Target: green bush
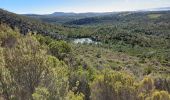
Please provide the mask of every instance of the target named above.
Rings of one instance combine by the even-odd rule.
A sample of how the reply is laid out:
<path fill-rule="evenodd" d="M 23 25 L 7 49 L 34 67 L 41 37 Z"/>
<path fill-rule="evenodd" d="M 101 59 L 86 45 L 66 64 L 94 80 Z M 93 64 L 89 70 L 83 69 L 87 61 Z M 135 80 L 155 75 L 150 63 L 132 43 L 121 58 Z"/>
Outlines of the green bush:
<path fill-rule="evenodd" d="M 96 76 L 95 80 L 92 82 L 91 87 L 91 99 L 94 100 L 112 100 L 113 98 L 117 100 L 136 100 L 137 98 L 137 93 L 134 83 L 135 85 L 134 78 L 132 76 L 125 73 L 113 71 L 106 70 L 106 71 L 103 72 L 105 73 L 100 73 L 100 74 Z"/>
<path fill-rule="evenodd" d="M 71 48 L 69 44 L 64 41 L 54 41 L 50 43 L 49 46 L 50 50 L 52 54 L 53 55 L 59 59 L 62 60 L 66 57 L 66 55 L 70 53 L 71 52 Z"/>
<path fill-rule="evenodd" d="M 152 100 L 170 100 L 170 96 L 168 92 L 164 91 L 157 91 L 153 92 L 151 99 Z"/>

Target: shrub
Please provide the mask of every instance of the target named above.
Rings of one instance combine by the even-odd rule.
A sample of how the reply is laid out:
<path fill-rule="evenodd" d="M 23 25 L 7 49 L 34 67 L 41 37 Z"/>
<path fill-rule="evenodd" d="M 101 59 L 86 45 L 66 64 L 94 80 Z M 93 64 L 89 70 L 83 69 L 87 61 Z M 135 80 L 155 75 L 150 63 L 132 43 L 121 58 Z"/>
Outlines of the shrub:
<path fill-rule="evenodd" d="M 134 78 L 130 75 L 123 72 L 119 72 L 106 70 L 103 74 L 101 73 L 98 75 L 96 77 L 94 81 L 93 83 L 92 81 L 91 88 L 91 99 L 94 100 L 112 100 L 113 98 L 117 100 L 136 100 L 137 96 L 137 92 L 134 84 Z"/>
<path fill-rule="evenodd" d="M 152 93 L 152 98 L 151 96 L 152 100 L 170 100 L 170 94 L 169 96 L 168 92 L 164 91 L 157 91 Z"/>
<path fill-rule="evenodd" d="M 37 87 L 35 91 L 32 95 L 34 100 L 48 100 L 49 98 L 49 93 L 47 89 L 43 87 L 38 87 L 38 89 Z"/>
<path fill-rule="evenodd" d="M 54 41 L 50 43 L 49 46 L 50 50 L 52 54 L 53 55 L 59 59 L 62 60 L 66 57 L 66 55 L 70 53 L 71 52 L 71 48 L 69 44 L 64 41 Z"/>
<path fill-rule="evenodd" d="M 84 100 L 84 95 L 81 93 L 79 93 L 75 94 L 75 93 L 71 91 L 69 92 L 68 93 L 66 99 L 67 100 Z"/>

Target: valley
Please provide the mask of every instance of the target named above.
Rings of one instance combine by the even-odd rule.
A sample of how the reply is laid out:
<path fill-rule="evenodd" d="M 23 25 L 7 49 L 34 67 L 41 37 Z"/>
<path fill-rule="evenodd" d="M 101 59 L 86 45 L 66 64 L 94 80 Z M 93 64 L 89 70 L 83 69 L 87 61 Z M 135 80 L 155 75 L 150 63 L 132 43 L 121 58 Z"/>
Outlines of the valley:
<path fill-rule="evenodd" d="M 20 15 L 6 10 L 0 9 L 0 100 L 170 100 L 170 10 L 156 11 L 134 11 L 120 12 L 98 13 L 81 13 L 77 14 L 73 13 L 66 13 L 58 12 L 46 15 L 28 14 L 24 14 Z"/>

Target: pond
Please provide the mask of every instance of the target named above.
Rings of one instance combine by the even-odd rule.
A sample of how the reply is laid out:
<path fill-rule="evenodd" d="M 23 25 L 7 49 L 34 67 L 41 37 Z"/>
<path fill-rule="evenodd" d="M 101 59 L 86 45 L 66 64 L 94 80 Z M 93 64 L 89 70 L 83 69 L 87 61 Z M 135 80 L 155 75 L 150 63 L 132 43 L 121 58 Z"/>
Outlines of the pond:
<path fill-rule="evenodd" d="M 74 39 L 73 42 L 77 44 L 79 43 L 84 44 L 84 43 L 91 44 L 91 43 L 95 44 L 99 44 L 100 42 L 95 41 L 90 38 L 76 38 L 78 39 Z"/>

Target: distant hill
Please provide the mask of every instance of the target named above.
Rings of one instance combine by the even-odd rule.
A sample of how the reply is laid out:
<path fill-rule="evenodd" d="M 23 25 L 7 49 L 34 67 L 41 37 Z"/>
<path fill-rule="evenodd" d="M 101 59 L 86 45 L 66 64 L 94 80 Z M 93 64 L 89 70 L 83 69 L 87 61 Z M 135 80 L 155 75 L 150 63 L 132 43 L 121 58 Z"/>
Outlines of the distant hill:
<path fill-rule="evenodd" d="M 94 17 L 108 15 L 114 13 L 112 12 L 98 13 L 91 13 L 93 12 L 85 13 L 71 13 L 59 12 L 55 12 L 51 14 L 40 15 L 36 14 L 23 14 L 26 16 L 38 19 L 42 21 L 56 24 L 64 23 L 70 21 L 76 20 L 89 17 Z"/>
<path fill-rule="evenodd" d="M 114 24 L 114 25 L 118 24 L 135 23 L 153 23 L 166 22 L 164 23 L 168 22 L 169 24 L 170 15 L 170 11 L 133 11 L 131 12 L 122 12 L 108 15 L 95 17 L 92 17 L 80 19 L 64 23 L 70 25 L 88 25 L 105 24 Z"/>
<path fill-rule="evenodd" d="M 80 20 L 83 21 L 85 20 L 81 20 L 83 19 L 87 19 L 85 18 L 89 19 L 89 20 L 87 20 L 84 21 L 87 23 L 89 22 L 92 23 L 94 22 L 88 21 L 91 20 L 95 19 L 94 21 L 97 22 L 97 20 L 98 19 L 94 18 L 91 19 L 91 17 L 100 17 L 111 16 L 117 14 L 121 14 L 125 12 L 106 12 L 100 13 L 92 12 L 82 13 L 66 12 L 55 12 L 51 14 L 38 15 L 40 14 L 24 14 L 24 16 L 28 16 L 29 17 L 38 19 L 44 22 L 46 22 L 56 24 L 62 24 L 67 22 L 71 22 L 76 20 Z M 156 11 L 170 11 L 170 7 L 160 7 L 160 8 L 144 9 L 145 10 L 133 11 L 136 12 L 141 12 Z M 125 13 L 127 13 L 126 11 Z"/>
<path fill-rule="evenodd" d="M 106 15 L 114 13 L 112 12 L 106 12 L 100 13 L 94 12 L 80 13 L 71 13 L 59 12 L 55 12 L 52 14 L 49 15 L 56 16 L 72 16 L 79 17 L 77 16 L 88 17 L 92 17 Z"/>
<path fill-rule="evenodd" d="M 170 7 L 162 7 L 158 8 L 146 9 L 146 11 L 170 11 Z"/>
<path fill-rule="evenodd" d="M 51 14 L 48 15 L 51 16 L 49 15 L 54 16 L 71 16 L 75 15 L 75 13 L 71 13 L 59 12 L 55 12 Z"/>
<path fill-rule="evenodd" d="M 121 12 L 105 12 L 101 13 L 93 12 L 82 13 L 66 12 L 55 12 L 51 14 L 38 15 L 40 14 L 24 14 L 24 16 L 26 16 L 38 19 L 44 22 L 46 22 L 56 24 L 62 24 L 68 22 L 74 21 L 75 20 L 79 20 L 84 21 L 80 19 L 84 19 L 89 18 L 87 19 L 91 20 L 91 17 L 101 17 L 109 15 L 113 15 L 123 13 Z M 146 9 L 135 11 L 133 12 L 141 12 L 156 11 L 170 11 L 170 7 L 162 7 L 158 8 Z M 90 22 L 91 24 L 91 21 L 90 21 L 86 22 L 86 23 Z M 96 23 L 96 20 L 95 21 Z"/>

